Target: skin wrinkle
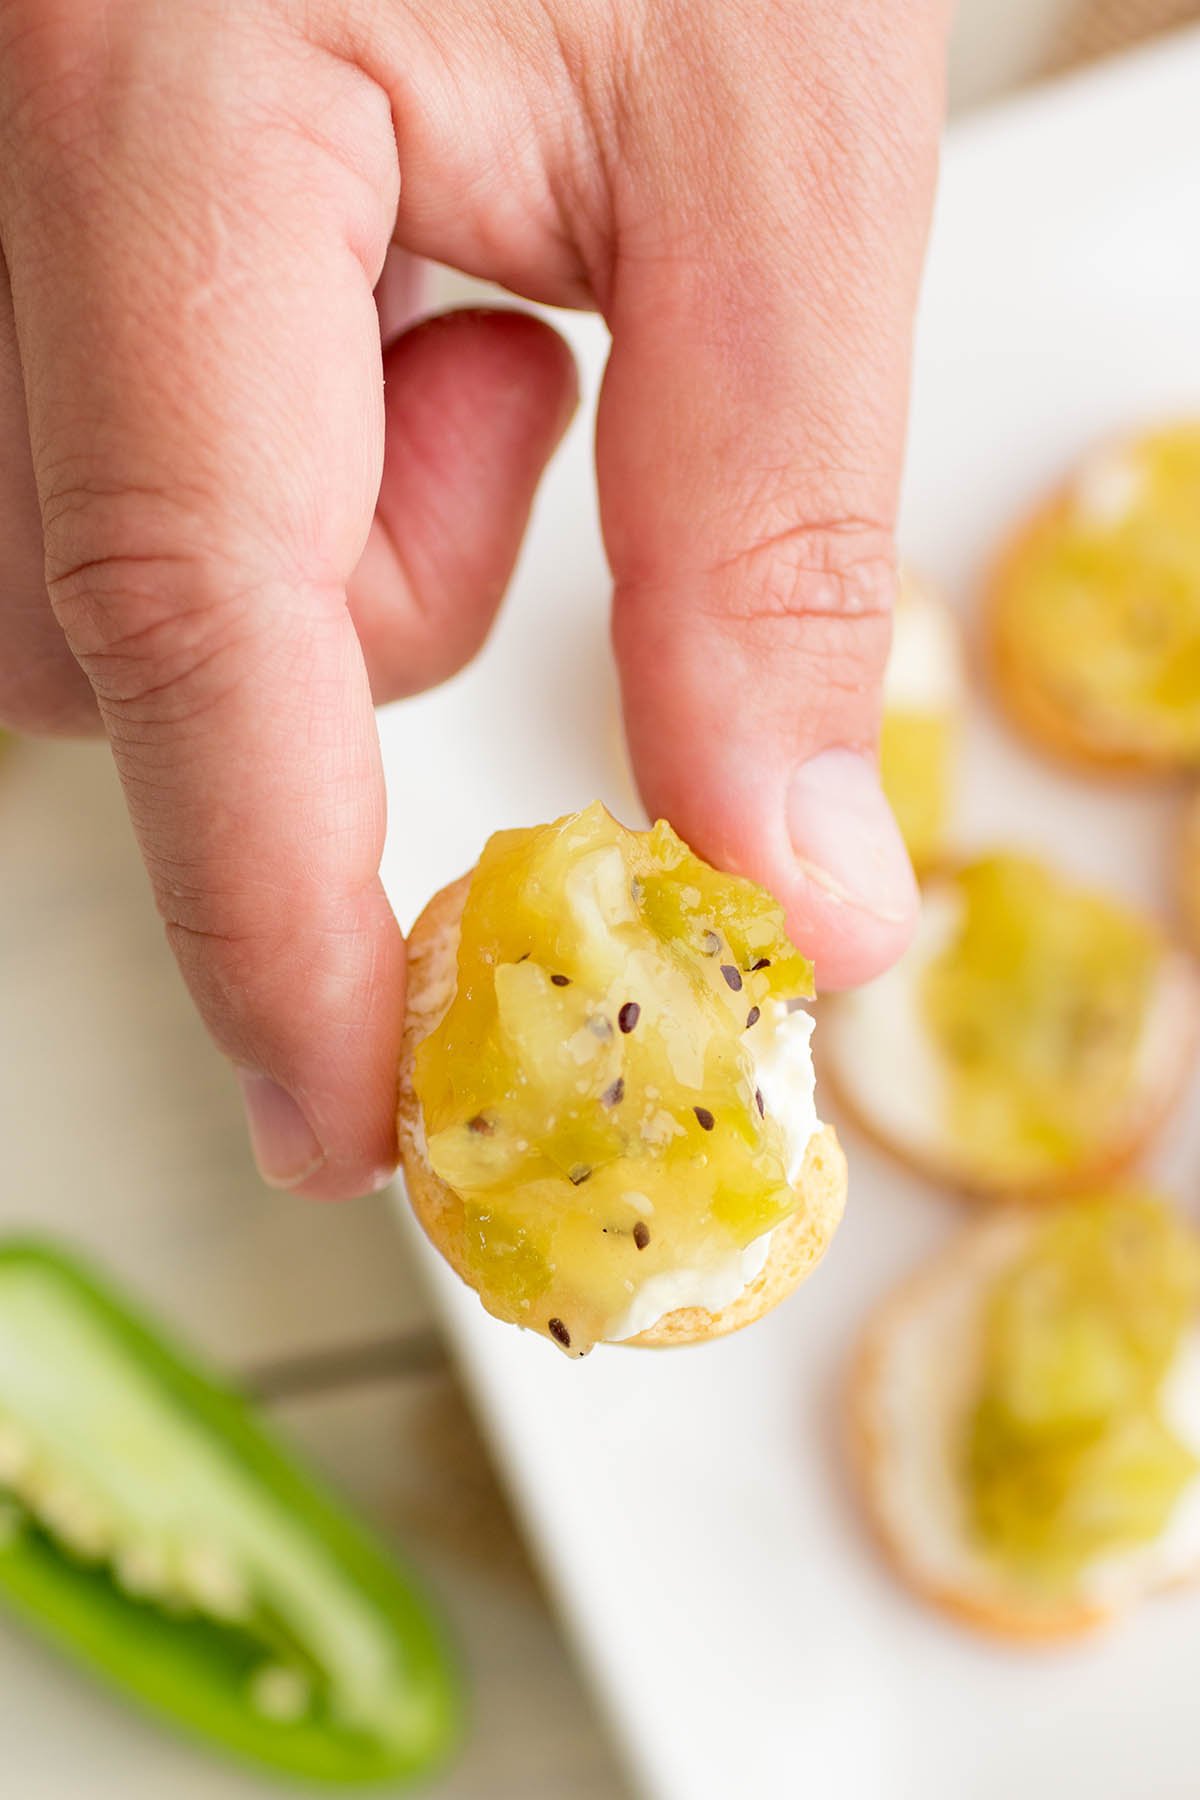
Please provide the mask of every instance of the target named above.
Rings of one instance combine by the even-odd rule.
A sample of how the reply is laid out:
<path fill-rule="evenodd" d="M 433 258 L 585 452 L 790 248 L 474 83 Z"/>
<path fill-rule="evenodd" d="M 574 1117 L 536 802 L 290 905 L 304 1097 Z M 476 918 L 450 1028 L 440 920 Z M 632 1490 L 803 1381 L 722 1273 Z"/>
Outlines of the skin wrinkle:
<path fill-rule="evenodd" d="M 277 135 L 283 148 L 296 142 L 325 159 L 358 190 L 360 205 L 353 210 L 357 228 L 350 235 L 350 249 L 373 289 L 379 278 L 388 246 L 373 225 L 380 212 L 394 214 L 399 202 L 400 178 L 390 114 L 385 97 L 363 73 L 337 61 L 337 71 L 354 81 L 353 108 L 361 120 L 361 106 L 368 101 L 382 113 L 376 133 L 361 132 L 361 141 L 386 141 L 386 151 L 366 155 L 359 150 L 360 132 L 346 128 L 335 134 L 326 123 L 319 127 L 279 99 L 248 114 L 247 133 L 258 148 L 264 136 Z"/>
<path fill-rule="evenodd" d="M 132 502 L 148 513 L 171 512 L 170 538 L 174 543 L 189 512 L 199 513 L 212 497 L 205 486 L 163 483 L 134 486 L 127 478 L 115 479 L 102 472 L 107 447 L 103 445 L 98 459 L 90 445 L 102 434 L 103 420 L 87 417 L 83 422 L 90 447 L 73 451 L 64 447 L 52 457 L 47 448 L 35 458 L 35 471 L 41 498 L 42 523 L 52 537 L 76 514 L 88 514 L 103 501 Z M 105 560 L 97 555 L 72 564 L 51 565 L 55 577 L 68 578 L 73 567 L 84 568 Z M 121 554 L 132 563 L 138 561 L 138 553 L 122 549 Z M 169 549 L 158 554 L 167 559 L 183 553 Z"/>
<path fill-rule="evenodd" d="M 621 251 L 601 221 L 615 217 L 611 172 L 613 165 L 611 124 L 617 104 L 611 80 L 598 82 L 597 77 L 611 68 L 624 66 L 626 82 L 634 78 L 617 43 L 615 18 L 603 18 L 604 35 L 613 39 L 613 54 L 606 56 L 587 45 L 581 54 L 560 24 L 553 0 L 538 0 L 549 38 L 558 53 L 561 82 L 578 97 L 583 134 L 582 145 L 569 139 L 547 169 L 547 186 L 556 209 L 560 242 L 578 257 L 581 272 L 579 284 L 586 305 L 595 305 L 604 314 L 613 279 L 613 263 Z M 600 191 L 596 192 L 596 171 L 603 177 Z M 639 12 L 638 3 L 626 9 L 635 17 Z"/>
<path fill-rule="evenodd" d="M 164 824 L 179 816 L 181 802 L 194 775 L 187 752 L 205 752 L 212 740 L 206 727 L 211 714 L 227 710 L 247 689 L 244 670 L 257 671 L 260 680 L 287 681 L 288 670 L 269 634 L 262 632 L 242 643 L 227 643 L 224 649 L 199 662 L 197 674 L 203 678 L 216 663 L 233 663 L 244 673 L 241 681 L 208 678 L 198 693 L 171 681 L 137 699 L 103 702 L 115 757 L 120 761 L 123 778 L 136 785 L 140 755 L 148 774 L 170 789 L 173 777 L 161 765 L 161 740 L 163 724 L 170 724 L 177 747 L 179 795 L 171 794 L 171 810 L 160 809 Z M 276 729 L 288 723 L 304 734 L 310 757 L 316 761 L 326 740 L 335 747 L 342 734 L 340 711 L 330 704 L 294 709 L 294 718 L 281 706 L 270 723 Z M 340 783 L 326 775 L 314 784 L 314 795 L 305 811 L 305 833 L 315 834 L 321 806 L 330 813 L 334 828 L 339 818 L 361 817 L 358 786 L 349 778 Z M 221 819 L 219 805 L 203 795 L 196 806 L 196 828 Z M 295 672 L 298 681 L 309 672 L 306 668 Z M 330 700 L 341 700 L 341 693 L 330 691 Z"/>
<path fill-rule="evenodd" d="M 334 977 L 329 976 L 329 949 L 338 950 L 337 938 L 327 930 L 312 934 L 311 945 L 297 932 L 274 948 L 264 940 L 230 938 L 168 920 L 163 925 L 169 946 L 184 966 L 203 960 L 205 981 L 212 982 L 224 1000 L 230 1019 L 236 1016 L 248 992 L 271 989 L 283 979 L 294 994 L 296 1016 L 330 1013 L 330 1026 L 323 1049 L 328 1057 L 352 1054 L 356 1038 L 378 987 L 379 964 L 374 934 L 368 924 L 358 934 L 344 933 L 341 953 L 333 956 Z M 342 986 L 342 972 L 370 944 L 365 972 L 347 995 Z M 242 1041 L 232 1029 L 221 1046 L 236 1061 Z M 336 999 L 336 1008 L 329 1005 L 330 997 Z"/>
<path fill-rule="evenodd" d="M 544 202 L 550 193 L 536 116 L 512 102 L 512 94 L 524 95 L 526 62 L 534 53 L 527 32 L 523 40 L 514 36 L 524 16 L 519 12 L 492 20 L 509 53 L 502 100 L 496 94 L 503 77 L 493 73 L 486 90 L 492 108 L 492 131 L 503 141 L 502 153 L 471 170 L 461 169 L 456 194 L 480 236 L 476 266 L 503 267 L 509 244 L 544 238 Z M 469 32 L 456 60 L 439 44 L 433 26 L 425 26 L 425 35 L 442 65 L 448 90 L 439 107 L 430 107 L 430 96 L 408 87 L 406 73 L 394 69 L 387 84 L 395 91 L 397 76 L 403 85 L 392 110 L 401 167 L 405 172 L 395 236 L 402 241 L 412 230 L 439 229 L 443 203 L 421 198 L 434 193 L 436 185 L 425 178 L 423 169 L 455 154 L 456 123 L 463 110 L 478 106 L 480 98 Z M 573 249 L 568 239 L 558 241 L 559 280 L 570 290 L 580 288 Z M 442 143 L 424 140 L 435 128 L 440 114 Z M 414 23 L 421 29 L 420 8 L 414 8 Z"/>
<path fill-rule="evenodd" d="M 226 637 L 221 643 L 208 648 L 190 644 L 180 662 L 154 665 L 108 654 L 88 658 L 84 666 L 95 690 L 104 722 L 114 743 L 120 743 L 126 723 L 191 727 L 204 722 L 245 684 L 245 641 Z M 148 674 L 149 668 L 157 666 L 163 672 L 156 678 Z"/>
<path fill-rule="evenodd" d="M 890 550 L 872 553 L 864 544 L 850 557 L 827 554 L 828 533 L 817 534 L 805 524 L 752 546 L 717 566 L 716 573 L 740 577 L 728 593 L 723 582 L 717 590 L 722 594 L 721 615 L 734 622 L 759 622 L 772 619 L 801 620 L 828 616 L 864 619 L 874 616 L 890 617 L 895 581 L 895 557 Z"/>
<path fill-rule="evenodd" d="M 52 574 L 48 585 L 56 612 L 79 660 L 85 664 L 105 659 L 124 660 L 135 666 L 166 660 L 159 649 L 160 640 L 184 654 L 179 678 L 186 677 L 186 657 L 197 644 L 207 654 L 208 639 L 218 626 L 232 632 L 255 617 L 255 609 L 273 589 L 286 600 L 286 609 L 294 611 L 295 587 L 278 581 L 246 581 L 246 571 L 237 572 L 236 584 L 226 584 L 221 567 L 205 563 L 192 554 L 131 553 L 103 556 Z M 138 605 L 135 619 L 128 618 L 131 599 Z"/>

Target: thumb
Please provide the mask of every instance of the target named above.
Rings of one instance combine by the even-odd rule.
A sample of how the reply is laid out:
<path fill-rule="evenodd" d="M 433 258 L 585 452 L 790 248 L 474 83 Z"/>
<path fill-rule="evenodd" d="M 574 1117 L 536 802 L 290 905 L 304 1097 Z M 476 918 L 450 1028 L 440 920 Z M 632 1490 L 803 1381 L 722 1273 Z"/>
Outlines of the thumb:
<path fill-rule="evenodd" d="M 654 129 L 673 138 L 644 159 L 646 183 L 666 168 L 669 185 L 638 203 L 636 218 L 656 220 L 654 242 L 628 232 L 608 304 L 614 344 L 600 412 L 598 454 L 604 523 L 616 584 L 614 630 L 632 759 L 644 800 L 712 860 L 758 878 L 783 901 L 795 941 L 815 960 L 821 986 L 855 984 L 891 964 L 910 938 L 918 900 L 909 861 L 879 784 L 876 751 L 896 564 L 892 531 L 903 439 L 910 325 L 933 175 L 937 48 L 907 49 L 900 85 L 914 98 L 881 126 L 876 66 L 858 68 L 850 48 L 805 49 L 820 74 L 820 95 L 787 90 L 772 71 L 744 68 L 757 51 L 730 45 L 707 79 L 732 82 L 729 113 L 738 128 L 711 144 L 659 100 Z M 751 113 L 737 107 L 737 91 L 762 96 Z"/>

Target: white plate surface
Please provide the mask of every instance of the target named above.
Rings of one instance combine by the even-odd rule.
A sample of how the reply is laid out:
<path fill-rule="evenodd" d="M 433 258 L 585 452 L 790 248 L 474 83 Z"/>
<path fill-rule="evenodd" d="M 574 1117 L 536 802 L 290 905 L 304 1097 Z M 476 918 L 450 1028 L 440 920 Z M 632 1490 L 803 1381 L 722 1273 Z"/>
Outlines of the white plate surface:
<path fill-rule="evenodd" d="M 1019 1654 L 969 1638 L 915 1604 L 879 1564 L 860 1528 L 840 1453 L 840 1390 L 848 1352 L 873 1299 L 957 1227 L 956 1204 L 896 1170 L 846 1132 L 853 1176 L 848 1217 L 825 1267 L 803 1293 L 758 1327 L 726 1342 L 663 1355 L 603 1349 L 580 1365 L 490 1319 L 431 1253 L 426 1253 L 442 1311 L 487 1431 L 643 1792 L 665 1800 L 802 1795 L 828 1800 L 1008 1800 L 1011 1795 L 1175 1799 L 1200 1793 L 1200 1593 L 1151 1604 L 1111 1638 L 1058 1654 Z M 902 536 L 906 553 L 969 611 L 982 563 L 1007 524 L 1098 433 L 1200 405 L 1200 43 L 1194 36 L 976 120 L 951 137 L 923 306 Z M 607 579 L 597 533 L 585 415 L 551 470 L 504 620 L 476 666 L 441 691 L 387 712 L 382 723 L 393 811 L 386 874 L 402 920 L 409 921 L 432 890 L 470 865 L 492 828 L 546 819 L 599 796 L 629 820 L 638 814 L 621 756 L 605 625 Z M 1166 905 L 1175 795 L 1068 779 L 1021 749 L 979 698 L 971 724 L 962 841 L 1023 843 L 1158 908 Z M 1156 1172 L 1190 1205 L 1200 1177 L 1200 1094 L 1157 1157 Z M 592 319 L 566 319 L 593 399 L 605 350 Z"/>

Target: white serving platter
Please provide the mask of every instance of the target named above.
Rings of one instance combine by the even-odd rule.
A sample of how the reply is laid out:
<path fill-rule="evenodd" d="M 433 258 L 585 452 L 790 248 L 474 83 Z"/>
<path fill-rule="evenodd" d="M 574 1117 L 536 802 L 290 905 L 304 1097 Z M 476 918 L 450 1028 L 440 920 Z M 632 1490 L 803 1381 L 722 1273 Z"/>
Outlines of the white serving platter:
<path fill-rule="evenodd" d="M 794 1301 L 738 1339 L 665 1355 L 602 1349 L 581 1365 L 492 1320 L 426 1248 L 423 1252 L 462 1371 L 538 1554 L 643 1793 L 665 1800 L 806 1795 L 822 1800 L 1010 1800 L 1011 1795 L 1170 1800 L 1200 1794 L 1200 1592 L 1153 1603 L 1111 1637 L 1063 1652 L 1019 1653 L 972 1638 L 924 1610 L 895 1584 L 861 1529 L 840 1448 L 841 1393 L 848 1352 L 874 1299 L 958 1225 L 958 1204 L 900 1172 L 846 1131 L 852 1174 L 848 1217 L 824 1268 Z M 951 134 L 922 309 L 902 536 L 906 554 L 971 615 L 981 567 L 1004 528 L 1095 436 L 1127 424 L 1200 407 L 1200 36 L 1192 35 L 977 118 Z M 561 320 L 580 357 L 588 403 L 549 475 L 503 622 L 477 665 L 440 691 L 385 713 L 382 725 L 393 815 L 385 875 L 405 924 L 435 888 L 469 867 L 489 830 L 548 818 L 599 796 L 628 819 L 637 808 L 622 760 L 605 625 L 607 579 L 595 520 L 588 419 L 606 348 L 595 320 Z M 1062 775 L 1012 739 L 981 692 L 974 707 L 964 778 L 961 841 L 1024 843 L 1161 910 L 1169 904 L 1170 847 L 1179 796 L 1155 787 L 1104 785 Z M 1200 1200 L 1200 1092 L 1157 1154 L 1155 1172 L 1187 1205 Z"/>

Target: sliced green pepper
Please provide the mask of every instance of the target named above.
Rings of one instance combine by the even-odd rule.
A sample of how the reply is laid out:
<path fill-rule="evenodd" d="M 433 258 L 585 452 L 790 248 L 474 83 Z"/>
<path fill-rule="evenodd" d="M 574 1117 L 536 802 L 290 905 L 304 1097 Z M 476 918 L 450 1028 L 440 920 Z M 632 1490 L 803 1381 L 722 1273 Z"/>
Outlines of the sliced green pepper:
<path fill-rule="evenodd" d="M 327 1783 L 362 1784 L 427 1772 L 449 1748 L 457 1720 L 457 1687 L 439 1630 L 391 1556 L 257 1423 L 245 1401 L 200 1370 L 88 1271 L 47 1245 L 11 1241 L 0 1246 L 0 1597 L 40 1632 L 134 1699 L 215 1744 L 278 1771 Z"/>

